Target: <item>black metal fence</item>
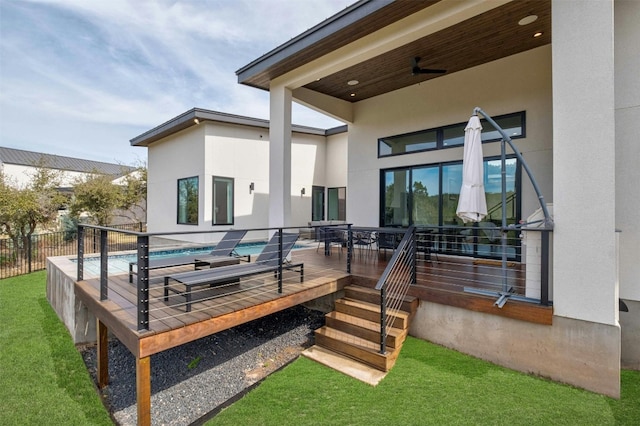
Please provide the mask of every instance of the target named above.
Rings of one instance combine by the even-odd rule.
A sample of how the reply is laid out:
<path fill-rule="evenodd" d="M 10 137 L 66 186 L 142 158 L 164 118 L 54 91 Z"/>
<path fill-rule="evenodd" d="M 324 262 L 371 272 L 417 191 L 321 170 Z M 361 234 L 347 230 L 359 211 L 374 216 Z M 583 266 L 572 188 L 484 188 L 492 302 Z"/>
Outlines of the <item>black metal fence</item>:
<path fill-rule="evenodd" d="M 0 279 L 26 274 L 46 268 L 46 257 L 77 255 L 78 244 L 77 239 L 77 230 L 54 232 L 36 234 L 15 240 L 8 238 L 0 238 Z M 111 233 L 108 237 L 108 246 L 110 251 L 133 250 L 137 248 L 135 236 L 118 233 Z M 93 229 L 87 229 L 84 238 L 85 253 L 100 253 L 100 232 Z M 146 232 L 146 223 L 133 223 L 131 224 L 114 225 L 110 228 L 131 231 Z"/>

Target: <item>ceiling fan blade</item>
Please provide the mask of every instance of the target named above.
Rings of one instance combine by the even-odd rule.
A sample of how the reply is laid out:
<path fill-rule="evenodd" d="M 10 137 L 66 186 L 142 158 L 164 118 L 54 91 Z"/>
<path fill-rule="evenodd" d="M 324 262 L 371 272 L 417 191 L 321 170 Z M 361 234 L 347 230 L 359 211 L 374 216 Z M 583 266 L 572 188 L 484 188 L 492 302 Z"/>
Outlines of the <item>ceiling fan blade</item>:
<path fill-rule="evenodd" d="M 420 68 L 418 64 L 421 59 L 420 57 L 414 57 L 412 60 L 412 73 L 413 75 L 422 74 L 440 74 L 445 73 L 448 71 L 442 69 L 438 69 Z"/>

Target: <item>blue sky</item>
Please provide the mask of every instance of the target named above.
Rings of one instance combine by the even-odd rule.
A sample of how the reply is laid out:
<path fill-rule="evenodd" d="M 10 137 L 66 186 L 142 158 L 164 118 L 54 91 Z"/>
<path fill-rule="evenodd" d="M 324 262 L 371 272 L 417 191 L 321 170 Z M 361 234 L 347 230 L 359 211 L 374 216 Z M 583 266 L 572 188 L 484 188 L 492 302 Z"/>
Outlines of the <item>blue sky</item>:
<path fill-rule="evenodd" d="M 0 146 L 123 164 L 132 164 L 146 160 L 146 148 L 130 147 L 130 139 L 194 107 L 268 119 L 269 105 L 267 92 L 237 84 L 235 71 L 258 57 L 355 2 L 351 0 L 69 0 L 0 0 Z M 326 128 L 342 124 L 336 121 L 294 103 L 293 123 Z"/>

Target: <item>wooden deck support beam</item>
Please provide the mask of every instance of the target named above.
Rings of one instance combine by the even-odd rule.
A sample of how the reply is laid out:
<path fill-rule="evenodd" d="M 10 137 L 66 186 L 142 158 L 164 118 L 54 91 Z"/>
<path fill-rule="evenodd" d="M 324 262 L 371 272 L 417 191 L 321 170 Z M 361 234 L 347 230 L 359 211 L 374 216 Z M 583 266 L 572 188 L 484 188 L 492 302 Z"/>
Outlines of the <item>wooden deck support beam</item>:
<path fill-rule="evenodd" d="M 150 369 L 151 360 L 150 356 L 142 358 L 136 358 L 136 384 L 137 406 L 137 424 L 140 426 L 151 426 L 151 367 Z"/>
<path fill-rule="evenodd" d="M 108 329 L 106 325 L 97 318 L 97 373 L 97 383 L 100 390 L 109 384 L 108 359 Z"/>

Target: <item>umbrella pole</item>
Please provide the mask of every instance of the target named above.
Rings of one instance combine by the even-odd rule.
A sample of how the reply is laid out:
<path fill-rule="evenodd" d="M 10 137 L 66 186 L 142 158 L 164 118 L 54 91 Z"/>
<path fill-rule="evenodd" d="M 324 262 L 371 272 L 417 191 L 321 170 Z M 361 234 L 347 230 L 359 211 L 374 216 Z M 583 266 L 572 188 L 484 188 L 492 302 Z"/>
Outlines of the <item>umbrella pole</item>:
<path fill-rule="evenodd" d="M 502 205 L 501 240 L 502 258 L 501 257 L 502 275 L 502 291 L 493 293 L 499 296 L 494 305 L 502 308 L 509 298 L 529 302 L 539 303 L 539 301 L 534 299 L 515 295 L 513 287 L 509 287 L 507 279 L 507 247 L 508 249 L 507 233 L 509 229 L 506 222 L 506 144 L 507 142 L 524 168 L 537 194 L 541 208 L 544 214 L 544 225 L 553 228 L 553 222 L 549 214 L 547 207 L 536 180 L 524 159 L 513 143 L 511 139 L 497 123 L 487 114 L 481 108 L 475 107 L 473 114 L 476 115 L 479 113 L 491 124 L 498 130 L 502 137 L 501 148 L 501 167 L 502 189 L 501 199 Z M 465 287 L 465 291 L 485 295 L 489 292 Z"/>
<path fill-rule="evenodd" d="M 544 214 L 544 221 L 546 226 L 553 227 L 553 221 L 550 216 L 545 202 L 536 180 L 524 159 L 513 143 L 511 139 L 497 123 L 487 114 L 480 108 L 476 107 L 473 112 L 475 116 L 479 113 L 501 134 L 503 142 L 507 142 L 524 168 L 533 186 L 539 201 L 542 210 Z"/>

